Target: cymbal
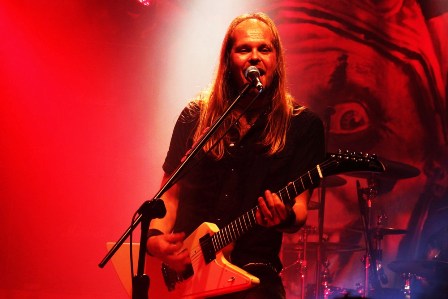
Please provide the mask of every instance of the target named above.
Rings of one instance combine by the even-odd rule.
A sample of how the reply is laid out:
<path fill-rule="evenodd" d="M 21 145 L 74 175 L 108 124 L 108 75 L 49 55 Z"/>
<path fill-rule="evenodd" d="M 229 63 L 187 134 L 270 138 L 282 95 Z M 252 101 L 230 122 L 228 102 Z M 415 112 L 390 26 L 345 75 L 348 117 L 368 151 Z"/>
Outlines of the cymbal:
<path fill-rule="evenodd" d="M 360 251 L 364 250 L 364 248 L 360 246 L 349 244 L 337 242 L 323 242 L 322 245 L 322 249 L 327 252 L 339 252 L 337 253 L 348 252 Z M 304 247 L 303 241 L 299 244 L 285 244 L 283 245 L 285 250 L 288 251 L 303 251 Z M 317 242 L 306 242 L 306 246 L 308 251 L 317 251 L 317 250 L 319 243 Z"/>
<path fill-rule="evenodd" d="M 399 229 L 390 227 L 374 227 L 369 229 L 370 233 L 372 233 L 374 237 L 377 236 L 392 235 L 399 234 L 403 234 L 407 233 L 407 230 L 403 229 Z M 353 228 L 348 228 L 345 230 L 350 231 L 357 233 L 363 233 L 365 229 L 356 227 L 351 227 Z"/>
<path fill-rule="evenodd" d="M 417 176 L 420 174 L 420 170 L 417 168 L 407 164 L 395 161 L 384 159 L 379 159 L 385 167 L 385 171 L 381 173 L 371 172 L 366 171 L 364 172 L 350 172 L 346 173 L 346 175 L 359 178 L 381 178 L 393 180 L 412 178 Z"/>
<path fill-rule="evenodd" d="M 400 234 L 404 234 L 408 231 L 407 230 L 394 228 L 390 227 L 375 227 L 370 229 L 371 233 L 375 234 L 376 236 L 393 235 Z"/>
<path fill-rule="evenodd" d="M 399 274 L 407 273 L 414 274 L 423 277 L 430 277 L 435 275 L 438 270 L 444 270 L 444 271 L 448 270 L 448 262 L 444 261 L 432 260 L 413 260 L 409 261 L 395 261 L 389 264 L 388 266 L 390 270 L 396 273 L 401 273 Z"/>

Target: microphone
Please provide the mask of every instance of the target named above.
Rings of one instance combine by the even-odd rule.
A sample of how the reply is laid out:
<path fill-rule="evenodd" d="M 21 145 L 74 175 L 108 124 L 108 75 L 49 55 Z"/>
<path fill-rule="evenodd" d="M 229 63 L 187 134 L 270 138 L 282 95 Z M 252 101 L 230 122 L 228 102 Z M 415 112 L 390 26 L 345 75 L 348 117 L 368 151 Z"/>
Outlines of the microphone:
<path fill-rule="evenodd" d="M 263 89 L 263 86 L 260 80 L 260 72 L 257 67 L 253 66 L 249 66 L 245 71 L 244 74 L 245 78 L 256 87 L 257 90 L 261 93 Z"/>

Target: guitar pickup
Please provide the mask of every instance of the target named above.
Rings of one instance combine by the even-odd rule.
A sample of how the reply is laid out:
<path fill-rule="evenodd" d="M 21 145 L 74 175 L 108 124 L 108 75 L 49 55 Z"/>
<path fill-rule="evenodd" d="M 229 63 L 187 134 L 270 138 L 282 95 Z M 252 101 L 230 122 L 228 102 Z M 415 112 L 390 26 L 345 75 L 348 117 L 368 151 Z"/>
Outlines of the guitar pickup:
<path fill-rule="evenodd" d="M 212 239 L 210 235 L 211 234 L 207 234 L 205 235 L 199 239 L 199 241 L 201 248 L 206 264 L 208 264 L 212 261 L 216 259 L 216 253 L 213 246 Z"/>

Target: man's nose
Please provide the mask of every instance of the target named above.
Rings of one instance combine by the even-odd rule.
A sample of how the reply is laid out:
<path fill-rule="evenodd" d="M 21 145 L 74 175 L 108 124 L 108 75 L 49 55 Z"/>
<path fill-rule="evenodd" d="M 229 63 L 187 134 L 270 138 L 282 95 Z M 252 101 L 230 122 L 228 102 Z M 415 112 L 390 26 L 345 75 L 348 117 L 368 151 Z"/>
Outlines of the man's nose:
<path fill-rule="evenodd" d="M 259 52 L 255 49 L 253 50 L 252 50 L 250 58 L 250 61 L 256 62 L 260 61 L 260 57 Z"/>

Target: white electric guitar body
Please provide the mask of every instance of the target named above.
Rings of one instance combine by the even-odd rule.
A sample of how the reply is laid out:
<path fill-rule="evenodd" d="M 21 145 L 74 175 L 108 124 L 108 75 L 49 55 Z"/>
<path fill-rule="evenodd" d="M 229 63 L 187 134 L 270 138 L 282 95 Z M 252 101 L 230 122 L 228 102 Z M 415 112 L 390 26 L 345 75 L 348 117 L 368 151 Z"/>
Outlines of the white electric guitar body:
<path fill-rule="evenodd" d="M 189 250 L 192 263 L 193 275 L 185 279 L 179 274 L 169 269 L 161 270 L 164 266 L 158 259 L 151 257 L 147 257 L 146 268 L 150 278 L 149 298 L 171 299 L 180 298 L 201 298 L 239 291 L 247 289 L 259 283 L 259 279 L 240 268 L 227 261 L 223 250 L 217 253 L 214 259 L 207 263 L 201 247 L 201 238 L 205 236 L 211 236 L 219 231 L 218 227 L 214 224 L 205 222 L 198 227 L 184 242 L 185 248 Z M 167 285 L 173 285 L 174 289 L 169 290 Z M 165 271 L 171 271 L 170 275 Z M 187 272 L 186 276 L 190 275 Z"/>

